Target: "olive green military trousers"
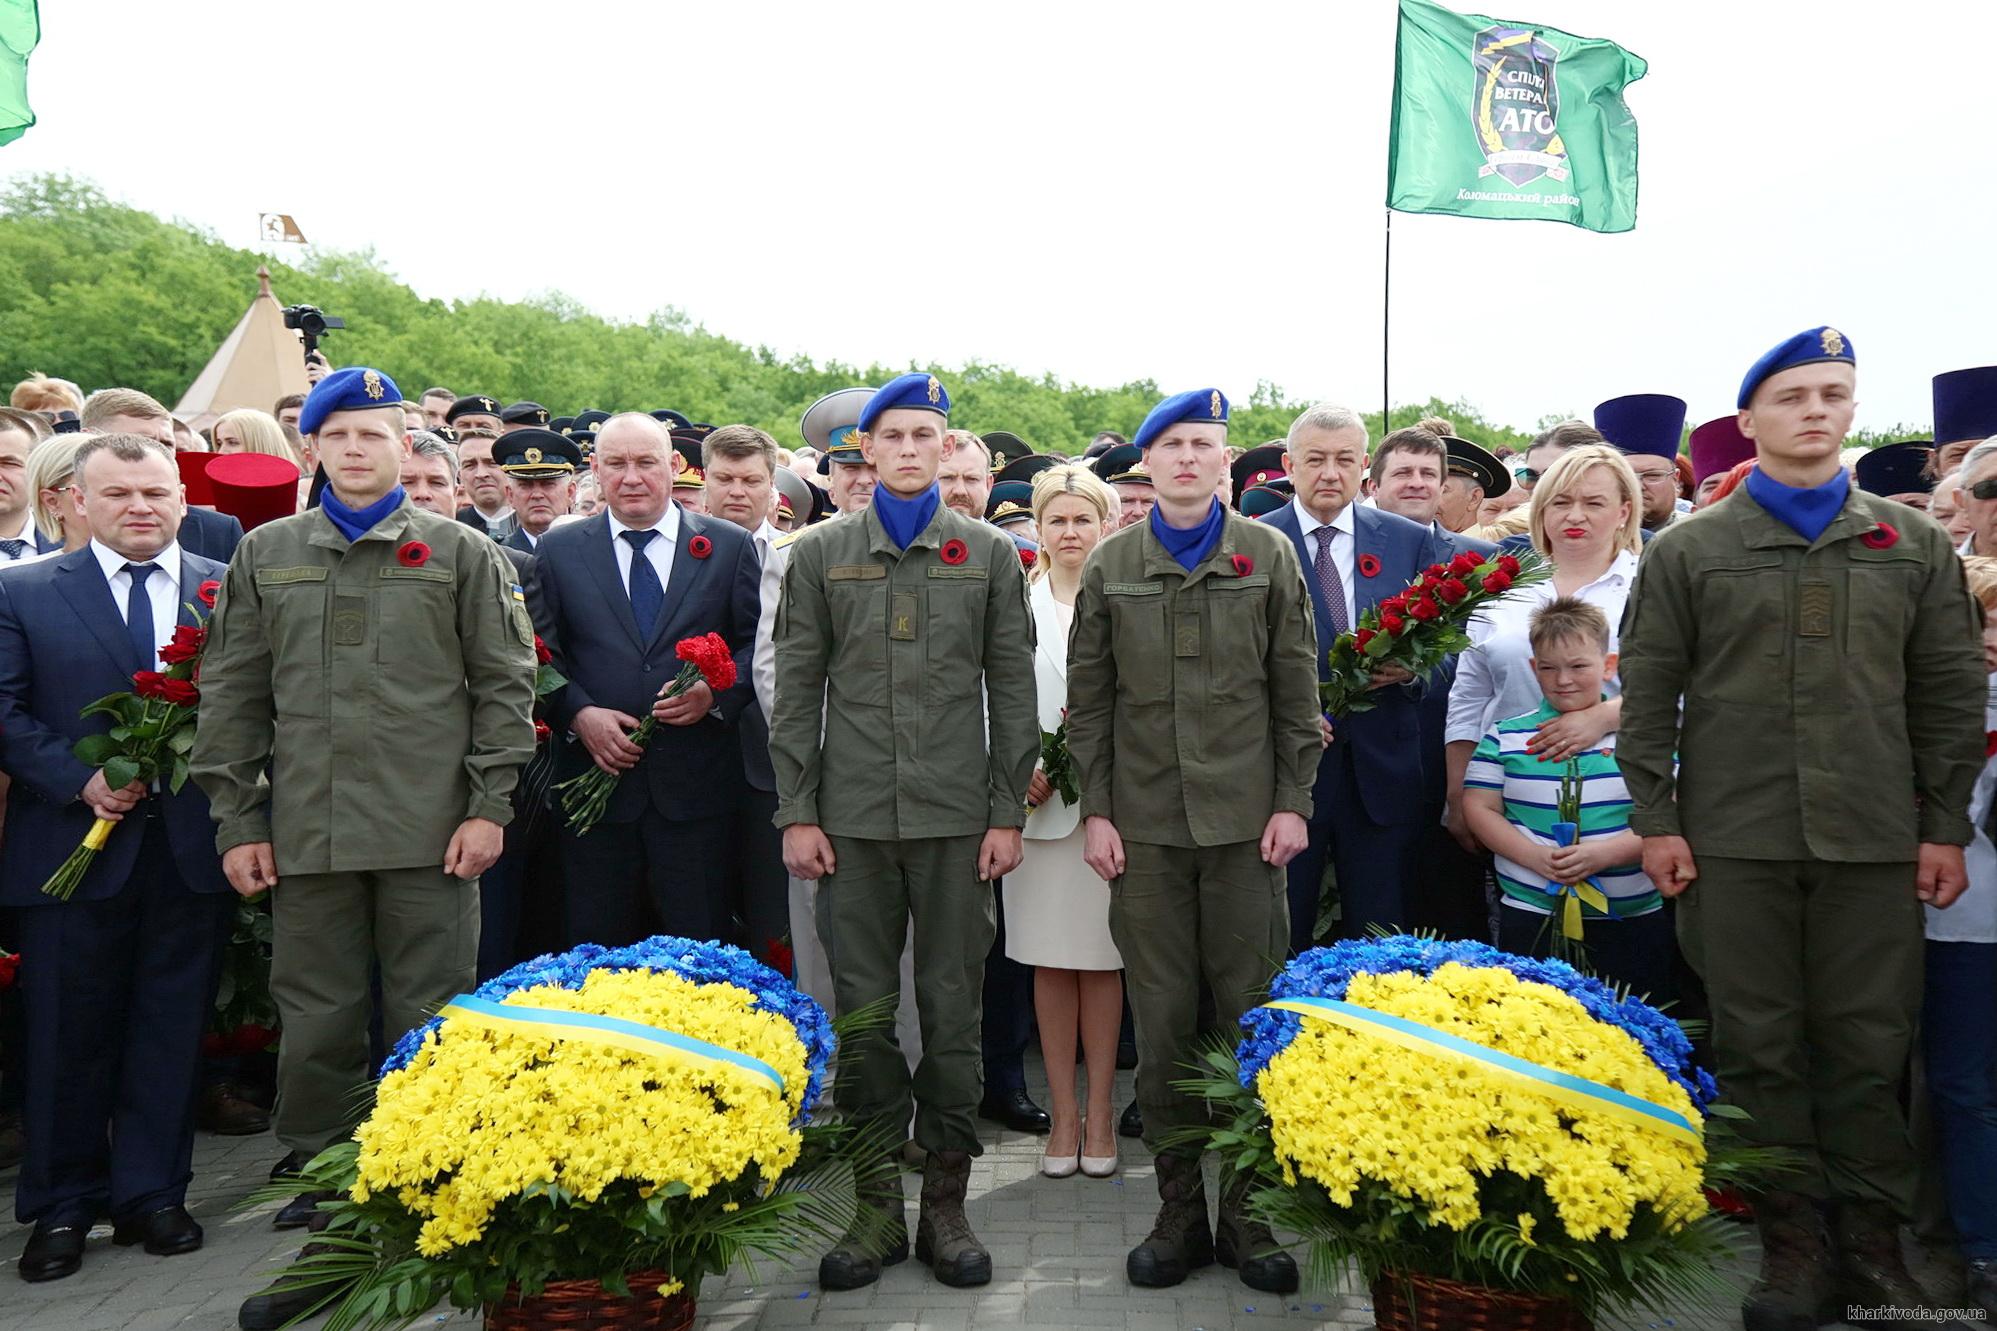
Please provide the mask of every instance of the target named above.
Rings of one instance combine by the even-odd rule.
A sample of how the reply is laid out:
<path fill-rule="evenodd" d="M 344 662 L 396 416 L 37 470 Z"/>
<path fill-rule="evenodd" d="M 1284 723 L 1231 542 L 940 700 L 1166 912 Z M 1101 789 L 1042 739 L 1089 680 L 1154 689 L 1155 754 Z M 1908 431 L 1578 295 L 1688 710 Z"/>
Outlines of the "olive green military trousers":
<path fill-rule="evenodd" d="M 982 1096 L 981 1003 L 984 963 L 996 932 L 992 887 L 977 878 L 977 862 L 983 835 L 890 841 L 829 836 L 838 872 L 820 879 L 815 901 L 819 933 L 829 960 L 838 1011 L 843 1015 L 879 1002 L 898 1002 L 901 958 L 912 928 L 913 982 L 922 1050 L 912 1074 L 895 1040 L 893 1015 L 849 1039 L 841 1050 L 834 1094 L 837 1106 L 853 1121 L 889 1123 L 897 1134 L 914 1117 L 913 1139 L 926 1150 L 981 1152 L 975 1114 Z"/>
<path fill-rule="evenodd" d="M 1923 924 L 1912 864 L 1738 859 L 1696 854 L 1698 877 L 1677 900 L 1679 943 L 1709 992 L 1717 1078 L 1724 1098 L 1752 1116 L 1738 1125 L 1743 1136 L 1757 1144 L 1789 1148 L 1800 1157 L 1803 1172 L 1783 1175 L 1779 1186 L 1821 1198 L 1885 1203 L 1910 1220 L 1919 1176 L 1902 1099 L 1922 996 Z"/>
<path fill-rule="evenodd" d="M 1285 872 L 1263 861 L 1256 840 L 1202 848 L 1170 847 L 1125 840 L 1125 873 L 1112 884 L 1109 925 L 1125 967 L 1125 987 L 1133 1018 L 1138 1056 L 1136 1087 L 1147 1145 L 1157 1154 L 1164 1138 L 1176 1129 L 1208 1122 L 1204 1102 L 1174 1088 L 1173 1082 L 1191 1075 L 1185 1066 L 1198 1055 L 1200 980 L 1204 978 L 1214 997 L 1218 1028 L 1234 1034 L 1240 1017 L 1265 995 L 1268 983 L 1287 955 L 1289 923 Z"/>
<path fill-rule="evenodd" d="M 271 987 L 282 1025 L 274 1129 L 281 1144 L 307 1158 L 349 1136 L 371 1107 L 373 1074 L 369 1045 L 372 967 L 379 960 L 383 1035 L 387 1047 L 474 984 L 479 933 L 478 882 L 458 880 L 439 866 L 339 873 L 286 875 L 273 890 L 273 957 Z"/>

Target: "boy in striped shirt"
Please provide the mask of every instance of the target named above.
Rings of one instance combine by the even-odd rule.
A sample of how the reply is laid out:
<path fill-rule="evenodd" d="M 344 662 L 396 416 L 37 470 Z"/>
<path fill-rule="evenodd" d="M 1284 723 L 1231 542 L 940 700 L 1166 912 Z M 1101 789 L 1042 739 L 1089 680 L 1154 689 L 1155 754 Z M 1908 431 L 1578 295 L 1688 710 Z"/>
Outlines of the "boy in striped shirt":
<path fill-rule="evenodd" d="M 1642 841 L 1629 827 L 1630 800 L 1614 757 L 1614 732 L 1576 759 L 1581 786 L 1578 844 L 1561 848 L 1553 838 L 1562 780 L 1570 764 L 1545 762 L 1526 747 L 1539 727 L 1559 714 L 1591 707 L 1603 699 L 1602 682 L 1616 669 L 1609 624 L 1601 610 L 1577 599 L 1559 598 L 1538 609 L 1530 620 L 1531 663 L 1545 700 L 1536 712 L 1498 722 L 1483 738 L 1470 761 L 1465 780 L 1465 816 L 1473 832 L 1493 853 L 1501 893 L 1499 945 L 1506 951 L 1529 956 L 1548 956 L 1560 927 L 1560 885 L 1593 880 L 1607 899 L 1607 913 L 1583 899 L 1583 943 L 1591 971 L 1655 1002 L 1672 1000 L 1673 931 L 1658 892 L 1641 869 Z"/>

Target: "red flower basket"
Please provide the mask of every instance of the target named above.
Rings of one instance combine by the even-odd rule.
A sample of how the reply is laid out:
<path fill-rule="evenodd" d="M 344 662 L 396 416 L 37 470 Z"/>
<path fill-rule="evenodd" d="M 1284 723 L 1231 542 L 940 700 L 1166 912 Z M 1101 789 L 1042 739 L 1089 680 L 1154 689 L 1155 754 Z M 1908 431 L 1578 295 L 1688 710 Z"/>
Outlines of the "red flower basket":
<path fill-rule="evenodd" d="M 1369 578 L 1378 576 L 1381 570 L 1381 564 L 1377 557 L 1369 553 L 1362 553 L 1357 558 L 1357 567 L 1360 574 Z"/>
<path fill-rule="evenodd" d="M 944 564 L 952 566 L 962 565 L 969 557 L 968 547 L 961 539 L 952 538 L 944 543 L 939 552 L 940 558 Z"/>
<path fill-rule="evenodd" d="M 694 1324 L 696 1300 L 684 1291 L 663 1295 L 659 1288 L 671 1278 L 661 1271 L 631 1273 L 626 1279 L 631 1292 L 628 1297 L 609 1293 L 594 1279 L 549 1281 L 539 1295 L 523 1297 L 514 1285 L 501 1302 L 486 1306 L 484 1325 L 487 1331 L 626 1331 L 685 1331 Z"/>
<path fill-rule="evenodd" d="M 687 549 L 690 556 L 696 559 L 706 559 L 712 552 L 712 542 L 703 535 L 695 535 L 689 540 Z"/>
<path fill-rule="evenodd" d="M 397 550 L 397 559 L 402 566 L 414 568 L 422 566 L 430 558 L 431 550 L 427 544 L 419 541 L 409 541 Z"/>

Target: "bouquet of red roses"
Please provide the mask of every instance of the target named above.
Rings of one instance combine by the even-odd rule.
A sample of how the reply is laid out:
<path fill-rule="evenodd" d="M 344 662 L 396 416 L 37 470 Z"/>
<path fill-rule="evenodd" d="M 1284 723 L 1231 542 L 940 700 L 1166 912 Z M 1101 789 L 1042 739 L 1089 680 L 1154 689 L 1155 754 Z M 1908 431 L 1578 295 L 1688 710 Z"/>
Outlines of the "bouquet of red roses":
<path fill-rule="evenodd" d="M 732 655 L 724 638 L 712 632 L 677 642 L 674 653 L 684 664 L 672 682 L 658 696 L 668 699 L 682 695 L 704 680 L 717 696 L 735 685 L 737 674 Z M 559 793 L 568 825 L 578 836 L 588 833 L 605 812 L 610 796 L 621 778 L 592 764 L 588 770 L 553 788 Z M 649 713 L 628 738 L 641 749 L 650 742 L 659 722 Z"/>
<path fill-rule="evenodd" d="M 552 665 L 552 653 L 538 633 L 534 637 L 534 649 L 537 661 L 534 688 L 534 727 L 536 744 L 540 744 L 552 737 L 552 730 L 541 714 L 541 703 L 567 684 L 567 679 Z"/>
<path fill-rule="evenodd" d="M 1470 646 L 1467 623 L 1480 609 L 1518 587 L 1533 585 L 1551 576 L 1551 566 L 1533 554 L 1521 560 L 1505 553 L 1486 557 L 1464 551 L 1450 563 L 1430 565 L 1410 586 L 1361 614 L 1357 628 L 1336 638 L 1328 653 L 1329 676 L 1319 686 L 1326 713 L 1336 719 L 1375 707 L 1371 684 L 1373 672 L 1383 665 L 1399 665 L 1418 678 Z"/>
<path fill-rule="evenodd" d="M 113 723 L 108 732 L 80 739 L 72 750 L 79 760 L 102 771 L 107 786 L 116 791 L 138 780 L 149 785 L 163 780 L 171 792 L 179 793 L 188 777 L 188 757 L 194 742 L 199 692 L 196 682 L 208 633 L 205 610 L 188 607 L 199 623 L 177 626 L 171 640 L 158 651 L 164 671 L 141 670 L 134 674 L 132 690 L 109 695 L 85 707 L 79 715 L 108 714 Z M 46 894 L 68 900 L 117 824 L 97 817 L 79 846 L 40 889 Z M 200 584 L 196 595 L 206 609 L 213 607 L 221 584 L 211 579 Z"/>

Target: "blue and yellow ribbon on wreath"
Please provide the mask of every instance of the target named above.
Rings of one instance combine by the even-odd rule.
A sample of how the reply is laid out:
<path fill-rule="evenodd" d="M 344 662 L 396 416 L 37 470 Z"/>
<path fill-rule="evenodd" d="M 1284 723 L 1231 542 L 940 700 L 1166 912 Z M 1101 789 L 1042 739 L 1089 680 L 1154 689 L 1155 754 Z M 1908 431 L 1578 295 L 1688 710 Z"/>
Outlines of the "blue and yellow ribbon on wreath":
<path fill-rule="evenodd" d="M 594 1013 L 509 1005 L 461 993 L 439 1010 L 439 1016 L 498 1031 L 559 1040 L 582 1041 L 620 1049 L 693 1068 L 746 1073 L 781 1097 L 785 1088 L 782 1076 L 772 1065 L 747 1054 L 660 1027 Z"/>
<path fill-rule="evenodd" d="M 1540 1095 L 1572 1109 L 1614 1117 L 1627 1124 L 1696 1144 L 1703 1136 L 1703 1127 L 1677 1110 L 1594 1081 L 1558 1071 L 1446 1033 L 1416 1021 L 1339 1000 L 1306 996 L 1271 1000 L 1261 1006 L 1331 1022 L 1355 1032 L 1416 1053 L 1466 1064 L 1491 1079 Z"/>

